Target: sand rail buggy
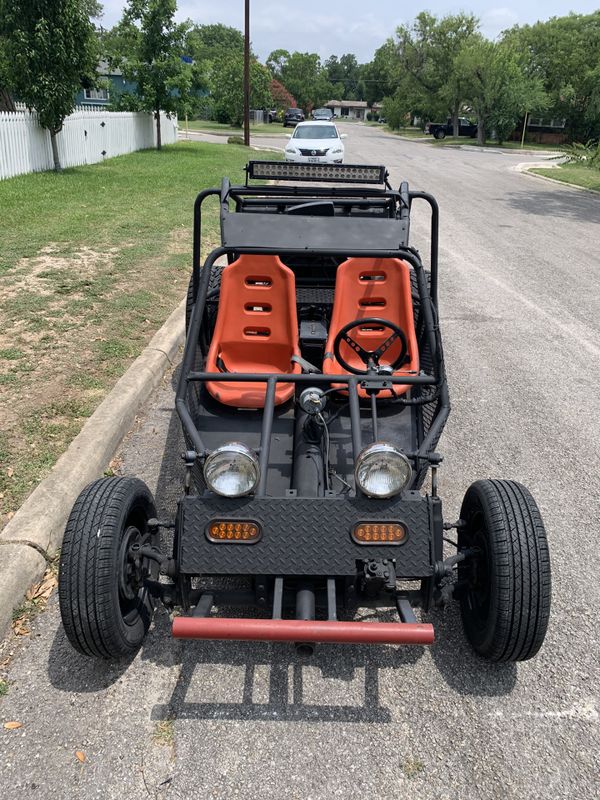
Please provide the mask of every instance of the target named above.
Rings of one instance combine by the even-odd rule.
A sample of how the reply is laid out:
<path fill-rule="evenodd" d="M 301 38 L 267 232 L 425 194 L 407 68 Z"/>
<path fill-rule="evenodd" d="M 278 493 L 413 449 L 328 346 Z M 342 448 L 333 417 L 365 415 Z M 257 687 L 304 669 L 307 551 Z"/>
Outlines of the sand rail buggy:
<path fill-rule="evenodd" d="M 135 653 L 148 629 L 156 600 L 183 612 L 173 619 L 172 634 L 178 638 L 288 641 L 310 653 L 316 642 L 432 644 L 434 627 L 414 614 L 455 597 L 459 600 L 466 637 L 481 657 L 498 661 L 530 659 L 542 644 L 550 612 L 550 571 L 546 536 L 537 506 L 526 488 L 510 480 L 483 480 L 470 485 L 456 522 L 444 522 L 436 475 L 442 458 L 436 449 L 450 409 L 438 319 L 438 206 L 430 194 L 411 191 L 406 183 L 392 190 L 385 167 L 302 165 L 255 161 L 248 163 L 246 185 L 233 187 L 225 178 L 221 187 L 200 192 L 195 204 L 193 270 L 188 298 L 187 337 L 175 403 L 186 439 L 181 495 L 173 522 L 159 522 L 149 488 L 133 477 L 104 478 L 89 485 L 77 499 L 66 529 L 60 567 L 60 606 L 67 637 L 82 654 L 111 658 Z M 431 247 L 428 272 L 409 240 L 410 212 L 418 202 L 430 205 Z M 200 266 L 202 206 L 213 195 L 220 199 L 221 244 Z M 354 621 L 353 609 L 370 605 L 391 607 L 398 614 L 395 622 Z M 452 554 L 444 555 L 445 533 L 455 531 Z M 175 531 L 170 553 L 161 541 L 169 527 Z M 222 615 L 236 606 L 245 608 L 246 616 Z"/>

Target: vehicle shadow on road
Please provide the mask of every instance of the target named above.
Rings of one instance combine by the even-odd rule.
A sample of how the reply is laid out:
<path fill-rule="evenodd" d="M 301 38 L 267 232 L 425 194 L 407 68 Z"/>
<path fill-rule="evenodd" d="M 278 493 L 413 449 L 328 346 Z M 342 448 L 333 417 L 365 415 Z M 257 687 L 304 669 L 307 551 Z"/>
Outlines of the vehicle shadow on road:
<path fill-rule="evenodd" d="M 333 645 L 323 646 L 308 658 L 297 655 L 290 643 L 200 642 L 189 641 L 181 647 L 182 658 L 180 671 L 170 699 L 166 703 L 155 705 L 152 711 L 152 720 L 192 719 L 335 722 L 346 723 L 390 723 L 393 718 L 391 710 L 382 704 L 380 696 L 380 670 L 389 669 L 397 671 L 405 667 L 411 671 L 423 653 L 422 647 L 399 649 L 362 646 L 345 647 Z M 170 635 L 168 620 L 161 623 L 167 626 L 160 639 Z M 155 654 L 146 650 L 142 657 L 152 660 Z"/>
<path fill-rule="evenodd" d="M 200 719 L 215 719 L 365 722 L 390 722 L 393 713 L 380 702 L 379 673 L 381 669 L 413 668 L 424 651 L 421 647 L 403 649 L 360 647 L 323 646 L 309 659 L 298 656 L 290 644 L 225 642 L 179 642 L 172 639 L 169 615 L 160 608 L 142 650 L 141 659 L 167 667 L 180 665 L 176 683 L 169 701 L 154 707 L 152 717 L 157 720 L 181 718 Z M 180 455 L 185 448 L 179 417 L 174 408 L 170 416 L 159 469 L 155 494 L 158 516 L 163 519 L 171 519 L 182 487 L 183 469 Z M 219 609 L 218 614 L 244 614 L 242 609 Z M 172 374 L 172 389 L 176 387 L 180 366 Z"/>
<path fill-rule="evenodd" d="M 555 189 L 535 192 L 523 191 L 509 193 L 502 198 L 502 202 L 506 203 L 513 209 L 520 212 L 551 218 L 565 218 L 587 222 L 600 223 L 600 197 L 594 197 L 592 194 L 574 190 L 569 191 L 564 187 L 562 190 Z"/>
<path fill-rule="evenodd" d="M 463 695 L 498 696 L 510 694 L 515 686 L 517 678 L 517 668 L 515 663 L 492 663 L 484 660 L 474 653 L 463 634 L 461 621 L 457 603 L 451 603 L 441 609 L 436 609 L 424 616 L 423 621 L 431 622 L 434 627 L 436 640 L 430 651 L 434 663 L 442 678 L 451 689 Z"/>
<path fill-rule="evenodd" d="M 107 689 L 120 679 L 132 663 L 133 657 L 125 660 L 117 661 L 108 661 L 96 658 L 89 658 L 76 652 L 66 638 L 62 624 L 57 629 L 48 657 L 47 671 L 51 685 L 57 689 L 70 693 L 94 693 Z"/>
<path fill-rule="evenodd" d="M 424 652 L 423 647 L 322 646 L 308 659 L 297 655 L 290 644 L 264 643 L 172 641 L 169 616 L 163 609 L 157 613 L 153 627 L 142 651 L 141 658 L 166 667 L 181 664 L 170 700 L 153 708 L 152 719 L 217 719 L 357 722 L 392 722 L 392 711 L 382 703 L 380 696 L 380 670 L 412 671 Z M 448 686 L 461 694 L 500 695 L 509 693 L 517 682 L 515 665 L 490 665 L 474 656 L 462 635 L 460 619 L 453 607 L 431 614 L 438 642 L 431 650 L 434 663 Z M 178 414 L 172 410 L 156 487 L 157 510 L 162 519 L 171 517 L 181 490 L 183 472 L 180 455 L 185 448 Z M 243 614 L 242 610 L 217 609 L 217 614 Z M 175 388 L 180 368 L 171 377 Z M 399 673 L 398 686 L 405 683 Z M 382 620 L 387 612 L 380 611 L 378 615 Z"/>

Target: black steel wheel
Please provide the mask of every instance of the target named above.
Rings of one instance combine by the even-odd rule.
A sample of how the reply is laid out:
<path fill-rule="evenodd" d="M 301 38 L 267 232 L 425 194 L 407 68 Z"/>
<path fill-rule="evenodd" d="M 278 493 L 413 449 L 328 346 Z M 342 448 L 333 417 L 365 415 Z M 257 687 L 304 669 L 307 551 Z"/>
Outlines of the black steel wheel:
<path fill-rule="evenodd" d="M 59 598 L 62 621 L 67 636 L 74 648 L 84 655 L 112 659 L 129 657 L 139 649 L 150 625 L 153 613 L 153 601 L 144 585 L 144 578 L 156 571 L 152 562 L 137 553 L 139 546 L 159 544 L 148 529 L 147 521 L 157 515 L 151 492 L 143 482 L 131 477 L 102 478 L 88 485 L 76 500 L 67 523 L 61 552 L 59 574 Z"/>
<path fill-rule="evenodd" d="M 517 482 L 502 480 L 480 480 L 470 486 L 464 498 L 460 517 L 466 524 L 458 533 L 459 549 L 475 548 L 475 555 L 460 564 L 458 572 L 462 621 L 466 637 L 476 652 L 488 661 L 525 661 L 537 653 L 545 637 L 550 613 L 551 583 L 550 561 L 546 533 L 538 507 L 529 491 Z"/>
<path fill-rule="evenodd" d="M 444 130 L 440 129 L 440 130 L 435 131 L 434 136 L 436 139 L 440 140 L 445 138 L 446 134 Z"/>

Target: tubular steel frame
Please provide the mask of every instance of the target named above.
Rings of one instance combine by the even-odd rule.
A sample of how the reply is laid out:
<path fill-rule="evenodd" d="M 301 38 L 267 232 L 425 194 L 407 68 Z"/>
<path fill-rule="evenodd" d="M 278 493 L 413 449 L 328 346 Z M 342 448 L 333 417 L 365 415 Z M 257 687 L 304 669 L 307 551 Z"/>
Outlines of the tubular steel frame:
<path fill-rule="evenodd" d="M 271 436 L 275 407 L 275 392 L 277 383 L 308 383 L 321 386 L 346 384 L 348 388 L 353 454 L 356 459 L 362 448 L 358 387 L 367 376 L 347 375 L 257 373 L 247 374 L 193 371 L 212 269 L 220 256 L 227 255 L 229 262 L 241 254 L 273 254 L 282 257 L 298 255 L 397 258 L 407 261 L 415 271 L 424 326 L 432 359 L 433 371 L 432 375 L 368 376 L 370 386 L 381 382 L 383 388 L 390 385 L 433 386 L 437 389 L 438 411 L 417 451 L 410 455 L 418 468 L 422 461 L 428 463 L 449 414 L 450 406 L 441 352 L 441 345 L 437 323 L 438 299 L 438 254 L 439 210 L 436 200 L 429 193 L 409 191 L 407 183 L 402 183 L 399 191 L 364 188 L 287 186 L 233 186 L 224 178 L 221 188 L 206 189 L 198 194 L 194 206 L 193 255 L 193 289 L 195 300 L 185 347 L 182 369 L 176 395 L 176 407 L 184 429 L 193 445 L 200 463 L 204 462 L 208 452 L 197 429 L 187 404 L 187 391 L 189 382 L 203 383 L 207 381 L 240 382 L 265 382 L 266 388 L 259 452 L 260 471 L 261 477 L 256 496 L 265 496 Z M 217 247 L 209 255 L 201 271 L 200 267 L 202 203 L 210 196 L 219 196 L 221 216 L 229 213 L 229 200 L 233 199 L 239 212 L 244 196 L 263 197 L 265 205 L 276 205 L 288 198 L 303 198 L 324 197 L 349 200 L 385 199 L 397 203 L 399 219 L 408 219 L 413 201 L 424 200 L 431 207 L 431 250 L 430 254 L 431 286 L 428 292 L 423 265 L 417 251 L 407 245 L 396 250 L 372 250 L 356 253 L 325 249 L 284 250 L 267 246 L 259 248 Z"/>
<path fill-rule="evenodd" d="M 419 427 L 421 439 L 417 452 L 408 455 L 414 460 L 414 476 L 441 460 L 434 451 L 450 410 L 438 324 L 438 241 L 439 213 L 437 203 L 430 194 L 410 191 L 405 181 L 396 192 L 387 185 L 385 189 L 334 187 L 278 186 L 232 186 L 225 178 L 220 189 L 206 189 L 197 196 L 194 207 L 193 252 L 193 295 L 195 299 L 186 340 L 182 369 L 176 393 L 176 407 L 184 430 L 195 451 L 195 459 L 202 465 L 208 453 L 188 406 L 188 385 L 209 381 L 265 383 L 265 403 L 263 408 L 259 452 L 260 478 L 255 496 L 265 498 L 277 383 L 311 384 L 326 387 L 341 385 L 347 386 L 353 456 L 357 458 L 362 448 L 359 387 L 367 379 L 370 387 L 404 385 L 435 388 L 431 401 L 436 403 L 435 414 L 425 434 L 421 420 Z M 251 374 L 213 373 L 194 370 L 206 306 L 212 269 L 220 257 L 226 256 L 229 264 L 241 254 L 273 254 L 281 257 L 310 256 L 401 258 L 414 268 L 420 303 L 420 344 L 426 336 L 426 346 L 431 356 L 430 374 L 394 376 L 255 373 Z M 391 250 L 374 249 L 356 253 L 324 248 L 292 249 L 269 247 L 218 247 L 210 253 L 201 270 L 201 206 L 211 196 L 219 196 L 221 220 L 229 213 L 229 201 L 234 202 L 236 214 L 261 205 L 281 213 L 292 199 L 331 199 L 341 207 L 378 205 L 391 218 L 404 222 L 405 245 Z M 408 596 L 394 595 L 400 623 L 338 622 L 335 579 L 327 578 L 327 621 L 314 620 L 315 586 L 296 591 L 296 620 L 281 619 L 285 577 L 274 575 L 272 619 L 216 618 L 208 616 L 216 598 L 212 590 L 190 591 L 186 584 L 180 585 L 184 608 L 193 608 L 192 615 L 175 619 L 172 633 L 177 638 L 265 640 L 300 642 L 312 652 L 313 642 L 431 644 L 434 638 L 433 625 L 417 623 Z M 431 208 L 430 289 L 419 253 L 408 245 L 410 211 L 415 200 L 424 200 Z M 434 577 L 421 580 L 421 590 L 413 594 L 428 608 L 432 602 Z M 433 544 L 432 561 L 441 559 L 441 516 L 430 523 L 438 530 L 440 539 Z M 265 577 L 258 580 L 260 600 L 266 601 Z M 376 431 L 376 403 L 372 394 L 373 426 Z M 309 596 L 307 609 L 300 608 L 303 594 Z M 228 591 L 226 596 L 231 603 L 235 592 Z"/>

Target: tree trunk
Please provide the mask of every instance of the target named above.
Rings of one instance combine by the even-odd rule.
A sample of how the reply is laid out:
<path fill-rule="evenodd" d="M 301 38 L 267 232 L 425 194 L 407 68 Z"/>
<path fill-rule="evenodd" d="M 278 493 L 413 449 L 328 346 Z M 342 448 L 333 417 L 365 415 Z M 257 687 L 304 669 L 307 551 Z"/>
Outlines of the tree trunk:
<path fill-rule="evenodd" d="M 6 88 L 0 88 L 0 111 L 15 112 L 16 110 L 15 104 L 12 96 Z"/>
<path fill-rule="evenodd" d="M 459 111 L 458 107 L 455 107 L 452 114 L 453 130 L 453 136 L 458 138 L 459 134 Z"/>
<path fill-rule="evenodd" d="M 160 110 L 155 111 L 156 128 L 156 132 L 157 150 L 160 150 L 162 146 L 161 135 L 161 129 Z"/>
<path fill-rule="evenodd" d="M 477 141 L 479 145 L 484 146 L 486 137 L 485 124 L 485 120 L 482 118 L 478 118 L 477 137 Z"/>
<path fill-rule="evenodd" d="M 50 129 L 51 144 L 54 166 L 54 170 L 57 172 L 62 172 L 62 168 L 59 157 L 57 141 L 56 137 L 58 132 Z"/>

